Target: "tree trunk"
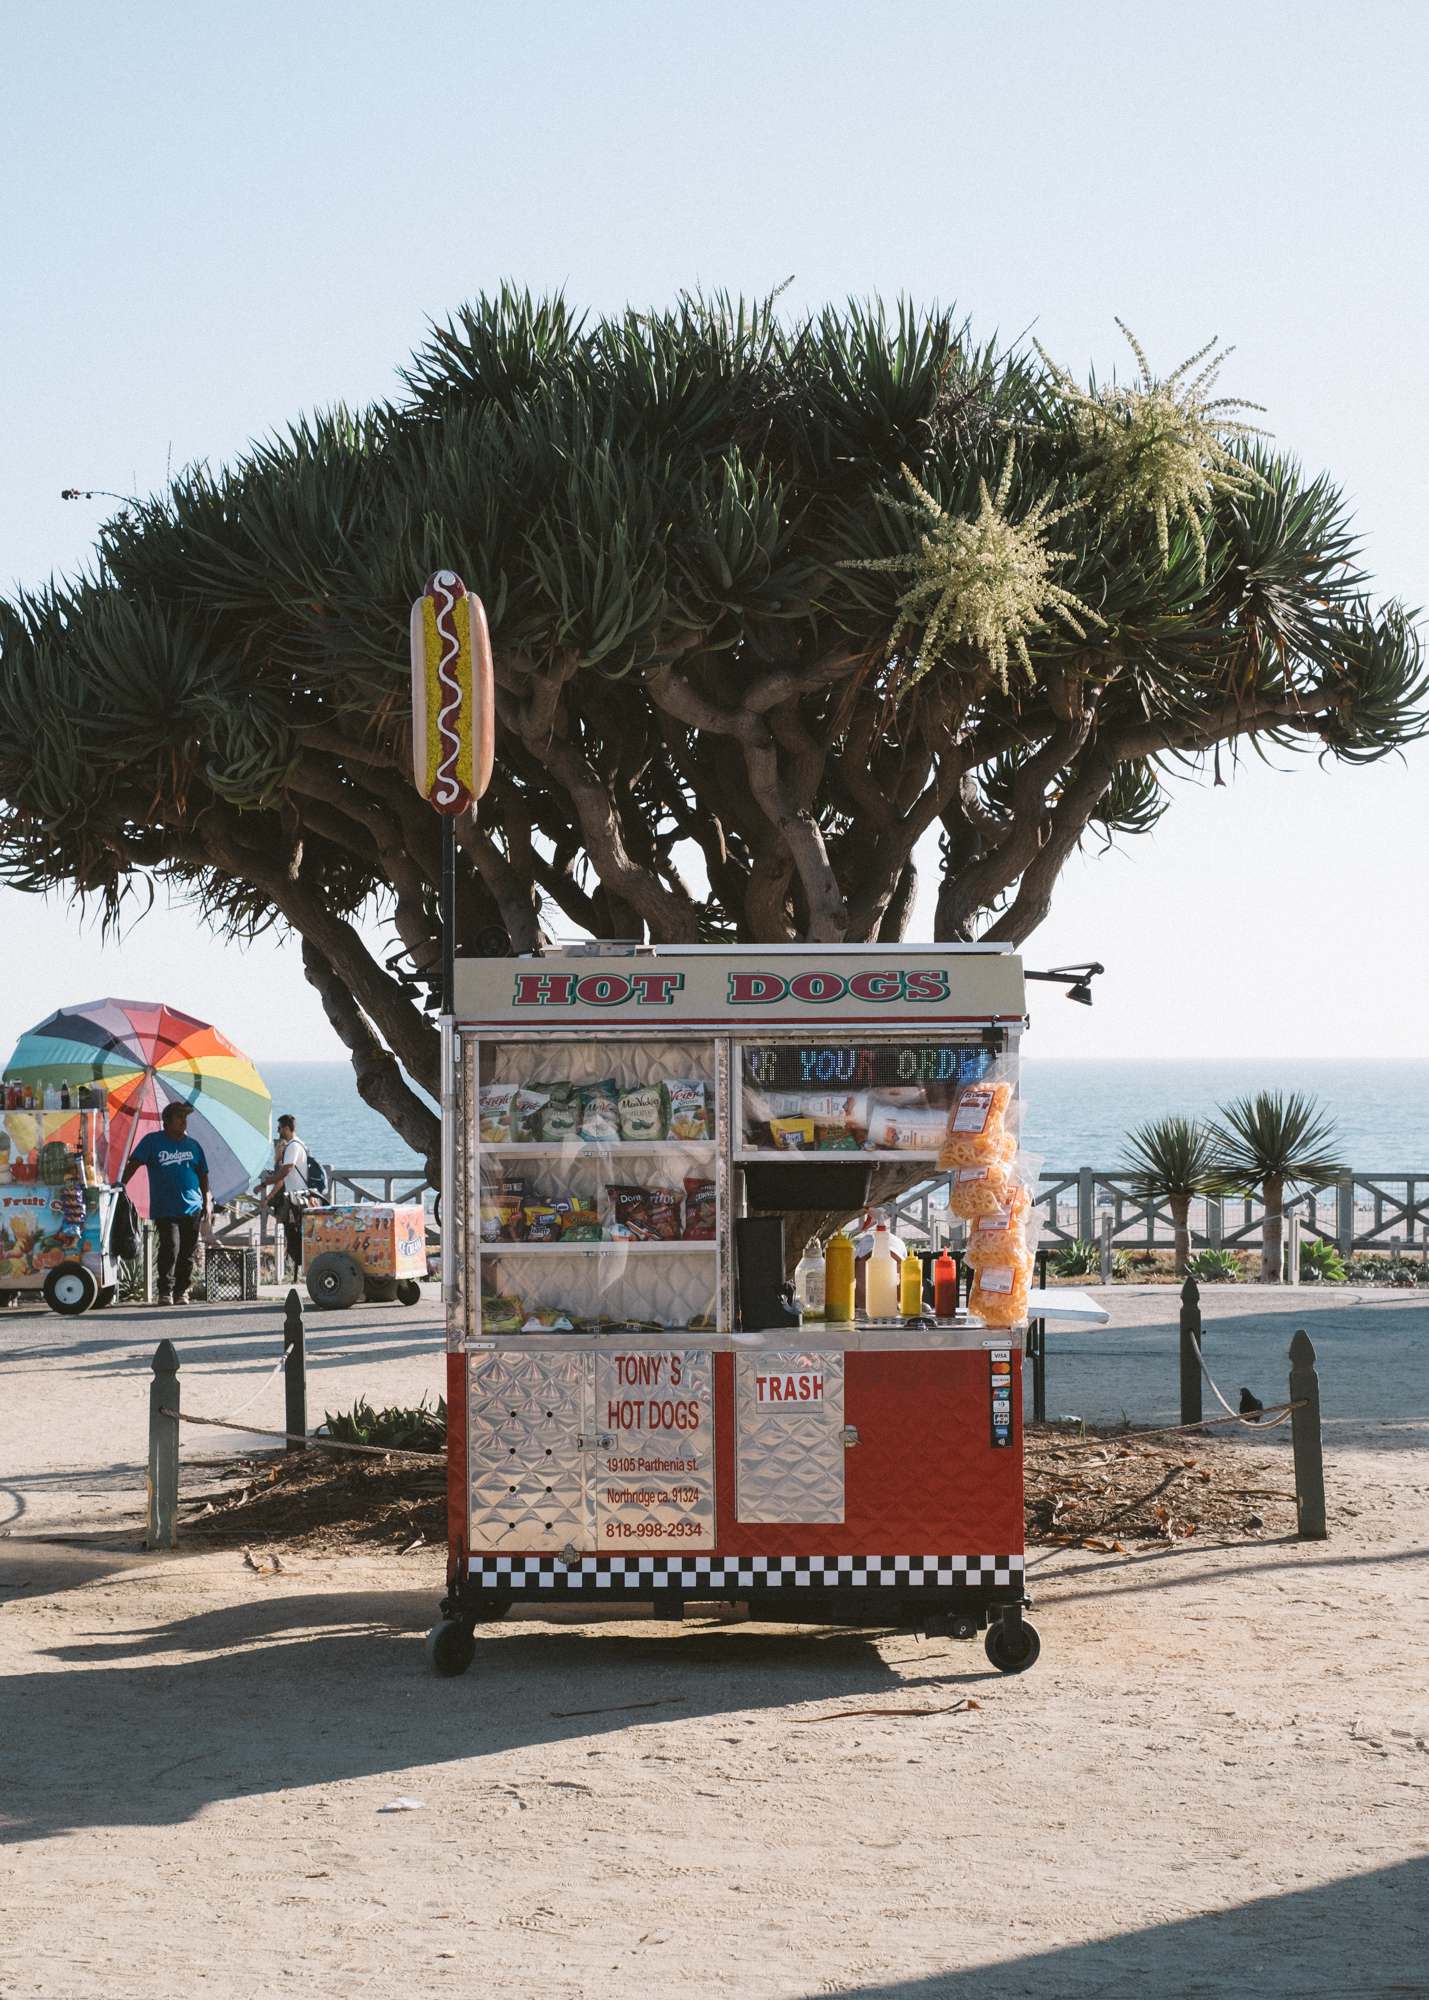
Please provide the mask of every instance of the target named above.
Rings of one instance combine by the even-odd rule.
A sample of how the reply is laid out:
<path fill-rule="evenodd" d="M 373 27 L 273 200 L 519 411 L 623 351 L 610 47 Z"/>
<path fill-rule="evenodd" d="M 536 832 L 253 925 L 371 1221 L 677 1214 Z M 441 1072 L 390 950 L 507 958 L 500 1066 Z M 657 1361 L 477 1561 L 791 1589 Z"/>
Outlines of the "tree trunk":
<path fill-rule="evenodd" d="M 1186 1275 L 1190 1254 L 1189 1214 L 1191 1197 L 1185 1194 L 1173 1194 L 1170 1199 L 1173 1227 L 1173 1261 L 1174 1275 L 1179 1279 Z"/>
<path fill-rule="evenodd" d="M 1281 1282 L 1283 1255 L 1283 1217 L 1284 1179 L 1278 1176 L 1268 1176 L 1263 1183 L 1263 1215 L 1261 1283 L 1276 1284 Z"/>

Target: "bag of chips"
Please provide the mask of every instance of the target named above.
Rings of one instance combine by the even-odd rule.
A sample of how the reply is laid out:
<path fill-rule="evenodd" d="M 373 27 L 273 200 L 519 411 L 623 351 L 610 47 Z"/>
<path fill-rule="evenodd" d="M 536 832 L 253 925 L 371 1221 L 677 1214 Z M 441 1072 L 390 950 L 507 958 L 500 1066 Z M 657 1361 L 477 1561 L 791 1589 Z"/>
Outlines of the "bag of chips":
<path fill-rule="evenodd" d="M 650 1236 L 653 1241 L 678 1241 L 681 1233 L 681 1197 L 673 1190 L 658 1188 L 647 1190 L 647 1203 L 650 1220 Z"/>
<path fill-rule="evenodd" d="M 977 1269 L 969 1296 L 968 1309 L 991 1327 L 1008 1328 L 1017 1326 L 1026 1319 L 1032 1264 L 1031 1257 L 1024 1255 L 1016 1260 Z"/>
<path fill-rule="evenodd" d="M 811 1117 L 794 1116 L 776 1117 L 770 1119 L 770 1131 L 773 1147 L 778 1150 L 810 1150 L 815 1145 L 815 1123 Z"/>
<path fill-rule="evenodd" d="M 521 1086 L 512 1084 L 482 1085 L 479 1095 L 479 1132 L 481 1143 L 488 1145 L 502 1145 L 512 1141 L 512 1108 Z"/>
<path fill-rule="evenodd" d="M 1031 1196 L 1027 1186 L 1017 1185 L 1012 1188 L 1009 1199 L 1002 1205 L 976 1217 L 970 1232 L 965 1254 L 972 1268 L 1015 1262 L 1027 1253 L 1027 1223 Z"/>
<path fill-rule="evenodd" d="M 554 1204 L 537 1201 L 524 1204 L 522 1208 L 525 1239 L 533 1243 L 552 1243 L 560 1240 L 562 1233 L 562 1216 Z"/>
<path fill-rule="evenodd" d="M 548 1102 L 547 1089 L 524 1085 L 518 1088 L 511 1107 L 511 1142 L 520 1144 L 535 1143 L 543 1137 L 542 1116 Z"/>
<path fill-rule="evenodd" d="M 716 1235 L 716 1184 L 712 1180 L 687 1176 L 684 1182 L 685 1208 L 683 1235 L 684 1240 L 713 1240 Z"/>
<path fill-rule="evenodd" d="M 613 1077 L 582 1084 L 579 1090 L 579 1136 L 588 1143 L 605 1144 L 616 1142 L 621 1136 L 619 1113 L 619 1089 Z"/>
<path fill-rule="evenodd" d="M 609 1204 L 610 1220 L 605 1234 L 612 1240 L 648 1240 L 650 1232 L 650 1217 L 646 1190 L 642 1187 L 625 1184 L 607 1184 L 606 1191 Z"/>
<path fill-rule="evenodd" d="M 1008 1079 L 991 1076 L 960 1089 L 948 1120 L 938 1159 L 941 1168 L 956 1168 L 986 1164 L 1001 1158 L 1008 1135 L 1007 1116 L 1013 1095 L 1013 1085 Z"/>
<path fill-rule="evenodd" d="M 691 1079 L 666 1079 L 662 1085 L 666 1108 L 666 1127 L 670 1140 L 701 1141 L 710 1136 L 707 1115 L 707 1091 L 703 1081 Z"/>
<path fill-rule="evenodd" d="M 578 1137 L 580 1125 L 580 1102 L 575 1086 L 569 1083 L 555 1083 L 540 1086 L 545 1098 L 539 1113 L 539 1136 L 545 1143 L 574 1141 Z"/>
<path fill-rule="evenodd" d="M 524 1315 L 524 1309 L 519 1300 L 509 1296 L 482 1292 L 480 1300 L 480 1323 L 483 1331 L 495 1333 L 516 1331 L 520 1329 Z"/>
<path fill-rule="evenodd" d="M 657 1083 L 635 1087 L 620 1093 L 618 1101 L 619 1138 L 629 1143 L 660 1140 L 666 1137 L 664 1094 Z"/>
<path fill-rule="evenodd" d="M 1011 1162 L 998 1161 L 986 1166 L 957 1168 L 949 1188 L 948 1205 L 951 1213 L 963 1219 L 970 1219 L 993 1213 L 1007 1204 L 1013 1184 Z"/>
<path fill-rule="evenodd" d="M 526 1184 L 522 1178 L 508 1179 L 498 1187 L 483 1187 L 479 1205 L 479 1223 L 481 1240 L 486 1243 L 524 1240 L 525 1233 L 524 1208 Z"/>

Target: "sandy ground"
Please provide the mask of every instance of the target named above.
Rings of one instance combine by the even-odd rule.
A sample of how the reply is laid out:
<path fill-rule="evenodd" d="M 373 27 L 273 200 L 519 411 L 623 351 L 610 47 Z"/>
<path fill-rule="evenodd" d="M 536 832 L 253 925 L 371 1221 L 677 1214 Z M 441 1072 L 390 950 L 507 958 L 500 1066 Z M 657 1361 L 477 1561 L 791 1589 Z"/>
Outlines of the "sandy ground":
<path fill-rule="evenodd" d="M 1258 1293 L 1213 1295 L 1212 1361 L 1271 1401 L 1292 1327 L 1308 1324 L 1324 1364 L 1333 1537 L 1324 1545 L 1182 1546 L 1127 1558 L 1032 1551 L 1042 1660 L 1025 1678 L 996 1677 L 971 1644 L 716 1622 L 514 1622 L 487 1629 L 465 1679 L 428 1678 L 419 1646 L 441 1584 L 432 1556 L 292 1559 L 284 1574 L 260 1577 L 235 1553 L 143 1556 L 133 1537 L 147 1370 L 158 1314 L 79 1322 L 10 1313 L 0 1332 L 9 1535 L 0 1545 L 0 1797 L 11 1843 L 0 1910 L 0 1992 L 19 2000 L 213 1994 L 406 1995 L 410 1989 L 545 1996 L 891 1996 L 1250 1996 L 1429 1994 L 1429 1309 L 1411 1299 Z M 1051 1409 L 1155 1415 L 1175 1397 L 1174 1296 L 1118 1293 L 1108 1335 L 1060 1336 L 1050 1363 Z M 352 1312 L 315 1337 L 315 1410 L 367 1394 L 404 1400 L 439 1382 L 433 1312 Z M 254 1391 L 277 1350 L 274 1307 L 162 1318 L 183 1354 L 186 1405 L 223 1412 Z M 253 1406 L 253 1422 L 277 1420 L 276 1384 Z"/>

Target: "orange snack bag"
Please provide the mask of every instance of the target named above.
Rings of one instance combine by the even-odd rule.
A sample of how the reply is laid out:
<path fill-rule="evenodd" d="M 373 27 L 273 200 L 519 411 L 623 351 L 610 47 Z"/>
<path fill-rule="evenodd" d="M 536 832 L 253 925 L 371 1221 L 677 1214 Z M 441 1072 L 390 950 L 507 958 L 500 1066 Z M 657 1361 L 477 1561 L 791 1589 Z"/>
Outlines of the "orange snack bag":
<path fill-rule="evenodd" d="M 987 1080 L 968 1086 L 959 1092 L 950 1115 L 938 1162 L 944 1169 L 986 1164 L 999 1158 L 1006 1137 L 1005 1116 L 1012 1097 L 1012 1084 L 1004 1080 Z"/>
<path fill-rule="evenodd" d="M 1019 1184 L 1013 1188 L 1009 1199 L 1003 1206 L 979 1215 L 974 1220 L 965 1255 L 972 1268 L 1016 1263 L 1026 1256 L 1026 1224 L 1030 1201 L 1030 1189 Z"/>
<path fill-rule="evenodd" d="M 1010 1165 L 999 1160 L 987 1165 L 956 1168 L 949 1192 L 949 1209 L 952 1214 L 963 1219 L 971 1219 L 995 1213 L 1007 1204 L 1014 1185 Z"/>
<path fill-rule="evenodd" d="M 968 1309 L 989 1327 L 1012 1328 L 1026 1320 L 1031 1272 L 1031 1258 L 1025 1255 L 1016 1262 L 985 1266 L 977 1269 L 969 1297 Z"/>

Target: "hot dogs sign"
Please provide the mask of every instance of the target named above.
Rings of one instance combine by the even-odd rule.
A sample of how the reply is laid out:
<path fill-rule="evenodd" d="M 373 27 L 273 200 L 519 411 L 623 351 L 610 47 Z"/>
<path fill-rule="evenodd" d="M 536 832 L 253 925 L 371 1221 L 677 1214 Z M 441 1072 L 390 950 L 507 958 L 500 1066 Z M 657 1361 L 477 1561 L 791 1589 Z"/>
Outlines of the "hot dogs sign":
<path fill-rule="evenodd" d="M 413 773 L 417 790 L 440 815 L 455 816 L 471 811 L 490 783 L 494 749 L 494 696 L 492 655 L 483 605 L 453 570 L 437 569 L 412 607 L 410 625 L 413 720 Z"/>
<path fill-rule="evenodd" d="M 614 961 L 550 954 L 513 964 L 496 960 L 459 960 L 456 972 L 457 1017 L 484 1026 L 559 1032 L 590 1024 L 614 1029 L 625 1025 L 775 1028 L 885 1027 L 999 1019 L 1019 1023 L 1026 1012 L 1021 960 L 999 949 L 907 946 L 875 953 L 854 948 L 796 948 L 724 955 L 721 951 L 666 951 Z"/>

